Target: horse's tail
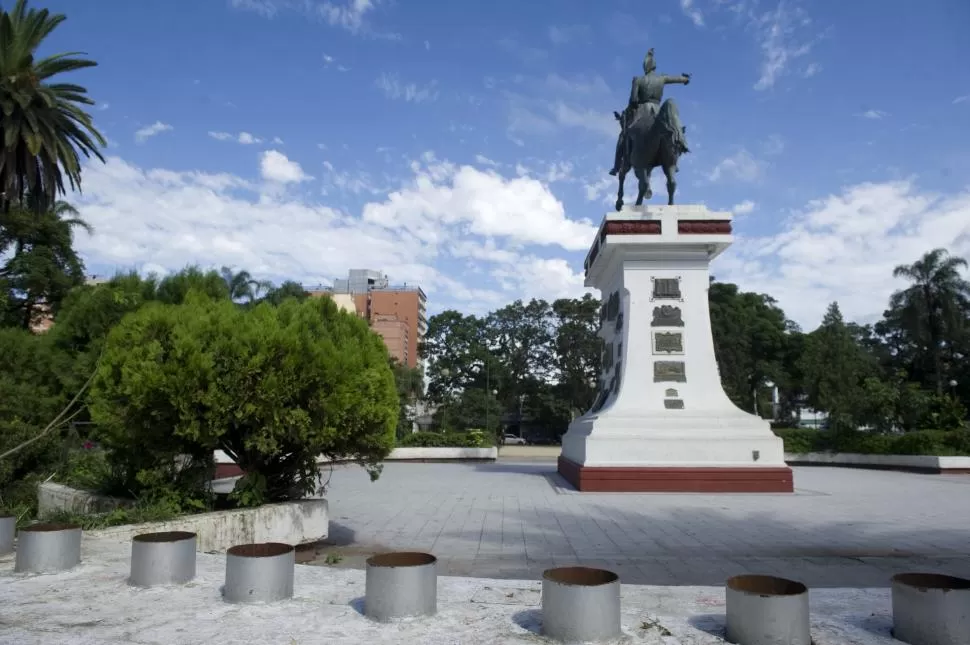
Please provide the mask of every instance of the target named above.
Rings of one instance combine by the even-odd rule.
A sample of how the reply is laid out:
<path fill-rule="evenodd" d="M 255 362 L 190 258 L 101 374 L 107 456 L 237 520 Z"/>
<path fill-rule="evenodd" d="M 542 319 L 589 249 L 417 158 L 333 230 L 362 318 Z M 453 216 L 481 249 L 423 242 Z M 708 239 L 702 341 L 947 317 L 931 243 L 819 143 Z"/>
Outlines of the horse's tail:
<path fill-rule="evenodd" d="M 673 99 L 666 99 L 659 110 L 656 118 L 654 127 L 661 131 L 666 139 L 668 136 L 674 145 L 680 150 L 686 151 L 687 147 L 685 138 L 684 129 L 680 120 L 678 107 Z"/>

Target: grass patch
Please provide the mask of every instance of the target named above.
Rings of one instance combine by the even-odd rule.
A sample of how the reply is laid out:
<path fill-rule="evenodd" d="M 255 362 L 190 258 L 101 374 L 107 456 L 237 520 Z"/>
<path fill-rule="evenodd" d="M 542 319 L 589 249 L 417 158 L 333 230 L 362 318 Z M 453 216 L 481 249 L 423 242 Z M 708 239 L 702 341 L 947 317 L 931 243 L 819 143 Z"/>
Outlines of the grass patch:
<path fill-rule="evenodd" d="M 84 530 L 94 530 L 107 528 L 115 526 L 153 522 L 169 521 L 185 514 L 171 504 L 163 503 L 138 505 L 128 508 L 117 508 L 109 512 L 88 514 L 68 511 L 56 511 L 46 515 L 44 521 L 60 522 L 78 525 Z"/>

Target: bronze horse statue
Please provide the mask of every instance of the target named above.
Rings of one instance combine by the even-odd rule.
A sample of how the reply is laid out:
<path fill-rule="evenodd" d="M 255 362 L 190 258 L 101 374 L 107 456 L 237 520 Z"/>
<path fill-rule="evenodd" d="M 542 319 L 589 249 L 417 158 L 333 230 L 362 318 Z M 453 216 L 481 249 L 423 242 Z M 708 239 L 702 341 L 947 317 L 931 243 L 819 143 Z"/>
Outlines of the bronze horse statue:
<path fill-rule="evenodd" d="M 644 74 L 633 79 L 629 102 L 623 113 L 613 112 L 622 127 L 618 138 L 612 175 L 618 175 L 619 183 L 616 209 L 620 210 L 623 205 L 623 191 L 625 176 L 632 167 L 638 180 L 638 194 L 636 205 L 642 205 L 644 199 L 652 196 L 649 183 L 650 173 L 654 167 L 662 167 L 667 179 L 668 204 L 673 205 L 676 188 L 675 175 L 677 171 L 679 157 L 689 151 L 686 142 L 686 128 L 681 125 L 678 108 L 671 98 L 663 102 L 664 87 L 668 84 L 690 84 L 691 74 L 674 76 L 657 73 L 654 51 L 651 47 L 643 62 Z"/>
<path fill-rule="evenodd" d="M 675 177 L 680 156 L 689 151 L 684 143 L 685 127 L 680 126 L 679 136 L 675 129 L 679 121 L 676 104 L 669 99 L 663 103 L 650 127 L 637 138 L 635 130 L 628 129 L 626 124 L 627 114 L 614 113 L 615 118 L 620 122 L 622 132 L 620 162 L 617 174 L 618 178 L 618 191 L 615 207 L 618 212 L 624 205 L 624 185 L 626 176 L 632 168 L 638 181 L 638 193 L 635 205 L 641 206 L 645 198 L 651 198 L 650 177 L 653 168 L 661 167 L 667 179 L 668 204 L 673 206 L 677 183 Z"/>

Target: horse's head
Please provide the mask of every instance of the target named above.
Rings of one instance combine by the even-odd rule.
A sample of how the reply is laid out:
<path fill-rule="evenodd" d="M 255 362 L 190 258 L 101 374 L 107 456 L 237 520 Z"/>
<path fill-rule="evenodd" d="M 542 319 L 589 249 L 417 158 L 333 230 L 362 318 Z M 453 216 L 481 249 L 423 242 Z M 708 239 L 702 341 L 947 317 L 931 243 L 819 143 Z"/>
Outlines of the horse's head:
<path fill-rule="evenodd" d="M 621 114 L 619 112 L 615 111 L 614 110 L 613 114 L 616 120 L 622 122 L 623 118 Z"/>

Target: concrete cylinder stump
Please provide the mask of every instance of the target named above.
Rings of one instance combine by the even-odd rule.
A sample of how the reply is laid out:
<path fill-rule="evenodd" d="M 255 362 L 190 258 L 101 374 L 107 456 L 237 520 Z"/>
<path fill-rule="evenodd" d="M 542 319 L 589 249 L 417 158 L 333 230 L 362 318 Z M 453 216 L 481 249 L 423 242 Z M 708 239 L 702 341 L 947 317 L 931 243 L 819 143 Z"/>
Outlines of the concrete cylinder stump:
<path fill-rule="evenodd" d="M 542 631 L 545 636 L 563 642 L 592 642 L 612 639 L 621 635 L 620 596 L 620 584 L 618 575 L 608 570 L 584 567 L 562 567 L 545 570 L 543 574 L 541 603 L 542 609 Z"/>
<path fill-rule="evenodd" d="M 80 563 L 80 550 L 82 531 L 79 526 L 59 523 L 39 523 L 20 529 L 15 562 L 15 572 L 46 573 L 61 571 L 72 568 Z"/>
<path fill-rule="evenodd" d="M 192 580 L 196 574 L 196 547 L 197 537 L 195 533 L 175 531 L 150 533 L 136 535 L 132 540 L 129 585 L 143 587 L 172 584 L 184 584 Z"/>
<path fill-rule="evenodd" d="M 895 639 L 914 645 L 960 645 L 970 642 L 970 580 L 938 574 L 918 573 L 905 573 L 894 576 L 892 582 L 893 635 Z"/>
<path fill-rule="evenodd" d="M 437 558 L 431 554 L 415 552 L 397 552 L 371 556 L 366 562 L 365 616 L 375 621 L 384 622 L 399 618 L 435 615 L 437 608 Z"/>
<path fill-rule="evenodd" d="M 14 542 L 16 531 L 16 516 L 0 514 L 0 555 L 4 555 L 13 551 Z"/>
<path fill-rule="evenodd" d="M 760 575 L 739 575 L 727 580 L 726 603 L 727 640 L 738 645 L 811 645 L 810 626 L 809 595 L 807 587 L 802 583 L 782 578 Z"/>
<path fill-rule="evenodd" d="M 293 597 L 294 583 L 295 549 L 291 545 L 279 543 L 260 543 L 233 546 L 227 551 L 225 583 L 223 594 L 225 601 L 232 603 L 269 603 Z"/>

